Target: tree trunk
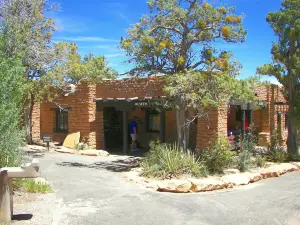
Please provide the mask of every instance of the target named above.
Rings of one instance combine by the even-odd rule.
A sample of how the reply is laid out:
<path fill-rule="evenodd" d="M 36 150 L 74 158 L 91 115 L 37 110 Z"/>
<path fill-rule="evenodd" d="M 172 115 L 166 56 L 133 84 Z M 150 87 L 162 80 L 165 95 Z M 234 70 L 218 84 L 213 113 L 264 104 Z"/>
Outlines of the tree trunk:
<path fill-rule="evenodd" d="M 183 107 L 179 107 L 176 112 L 176 117 L 177 133 L 177 137 L 178 145 L 186 152 L 188 148 L 189 143 L 189 130 L 190 126 L 187 124 L 186 123 L 187 116 Z"/>
<path fill-rule="evenodd" d="M 291 116 L 289 116 L 288 119 L 288 144 L 287 142 L 288 148 L 288 153 L 298 155 L 299 153 L 298 149 L 298 145 L 297 128 Z M 294 113 L 293 111 L 296 106 L 296 102 L 295 99 L 297 99 L 294 83 L 290 81 L 289 86 L 289 91 L 288 95 L 289 99 L 289 109 L 290 115 L 293 115 Z"/>
<path fill-rule="evenodd" d="M 299 154 L 298 149 L 298 144 L 297 129 L 295 125 L 292 120 L 289 119 L 288 124 L 288 153 L 297 155 Z"/>
<path fill-rule="evenodd" d="M 25 128 L 26 140 L 27 144 L 32 144 L 32 116 L 34 101 L 32 94 L 29 96 L 31 97 L 26 100 L 24 108 L 24 120 Z"/>

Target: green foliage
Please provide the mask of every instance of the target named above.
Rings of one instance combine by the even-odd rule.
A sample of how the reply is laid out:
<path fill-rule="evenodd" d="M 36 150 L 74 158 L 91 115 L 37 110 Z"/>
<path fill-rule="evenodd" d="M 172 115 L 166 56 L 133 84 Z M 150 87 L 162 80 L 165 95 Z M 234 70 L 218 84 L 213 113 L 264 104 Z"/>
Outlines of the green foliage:
<path fill-rule="evenodd" d="M 146 156 L 141 165 L 143 167 L 143 171 L 142 175 L 148 177 L 168 178 L 181 176 L 182 175 L 191 175 L 197 177 L 206 176 L 206 170 L 204 166 L 192 155 L 187 154 L 183 152 L 181 148 L 180 148 L 175 144 L 172 145 L 168 144 L 161 144 L 157 142 L 150 142 L 150 152 Z"/>
<path fill-rule="evenodd" d="M 87 82 L 96 83 L 101 81 L 104 79 L 114 79 L 116 76 L 116 71 L 108 67 L 108 63 L 104 57 L 100 56 L 95 56 L 91 54 L 87 55 L 83 58 L 79 54 L 77 45 L 73 43 L 70 44 L 66 43 L 59 43 L 55 45 L 59 56 L 60 55 L 66 54 L 66 58 L 64 62 L 60 63 L 58 66 L 53 68 L 50 74 L 51 75 L 60 81 L 59 85 L 64 85 L 64 81 L 77 85 L 81 82 Z"/>
<path fill-rule="evenodd" d="M 27 142 L 31 143 L 31 114 L 33 103 L 46 100 L 52 101 L 63 91 L 67 91 L 66 82 L 70 82 L 76 85 L 82 81 L 89 82 L 98 82 L 105 78 L 115 78 L 115 72 L 107 66 L 107 61 L 102 57 L 97 57 L 89 55 L 82 60 L 78 52 L 76 44 L 60 43 L 52 43 L 52 36 L 55 30 L 53 18 L 48 17 L 52 13 L 46 13 L 57 9 L 57 5 L 47 0 L 4 0 L 0 2 L 0 58 L 12 58 L 21 61 L 24 67 L 22 82 L 23 82 L 24 94 L 23 96 L 25 100 L 23 107 L 24 111 L 24 122 Z"/>
<path fill-rule="evenodd" d="M 267 161 L 267 158 L 268 157 L 259 155 L 255 157 L 255 162 L 254 162 L 257 167 L 264 167 L 266 165 Z"/>
<path fill-rule="evenodd" d="M 223 173 L 223 170 L 231 166 L 233 162 L 233 157 L 235 153 L 230 151 L 230 144 L 227 137 L 219 137 L 207 148 L 203 150 L 200 154 L 199 159 L 205 166 L 208 170 L 210 174 L 219 174 Z"/>
<path fill-rule="evenodd" d="M 19 166 L 21 162 L 22 156 L 22 151 L 18 148 L 22 145 L 24 136 L 22 131 L 20 129 L 20 120 L 23 89 L 23 85 L 22 80 L 24 69 L 17 60 L 13 60 L 0 58 L 0 125 L 0 167 Z"/>
<path fill-rule="evenodd" d="M 235 7 L 215 7 L 199 0 L 193 1 L 186 0 L 182 1 L 173 0 L 163 1 L 152 0 L 148 2 L 150 14 L 139 19 L 141 20 L 128 31 L 128 37 L 122 39 L 121 48 L 125 50 L 130 58 L 130 62 L 134 62 L 136 66 L 131 72 L 131 74 L 138 75 L 152 73 L 174 74 L 186 70 L 210 70 L 217 67 L 227 72 L 229 68 L 229 55 L 222 57 L 222 52 L 218 52 L 213 46 L 216 41 L 221 41 L 237 43 L 245 40 L 246 32 L 242 26 L 243 15 L 239 16 L 235 15 Z M 201 51 L 195 49 L 196 44 L 198 48 L 202 46 Z M 211 54 L 207 55 L 208 50 Z"/>
<path fill-rule="evenodd" d="M 282 163 L 288 160 L 289 159 L 289 155 L 286 151 L 284 147 L 280 146 L 272 146 L 269 150 L 268 155 L 268 159 L 273 162 L 280 163 Z"/>
<path fill-rule="evenodd" d="M 253 165 L 252 157 L 255 152 L 255 147 L 257 142 L 256 137 L 252 134 L 252 130 L 250 127 L 249 132 L 241 141 L 240 146 L 240 152 L 238 156 L 235 160 L 235 164 L 237 168 L 238 169 L 242 172 L 243 172 L 251 168 Z M 256 156 L 259 157 L 261 156 Z"/>
<path fill-rule="evenodd" d="M 271 137 L 271 144 L 268 153 L 268 159 L 273 162 L 281 163 L 286 161 L 289 159 L 289 155 L 291 155 L 286 152 L 285 146 L 283 146 L 283 142 L 282 138 L 280 134 L 277 130 L 275 130 Z"/>
<path fill-rule="evenodd" d="M 52 193 L 53 191 L 50 185 L 47 183 L 42 182 L 31 179 L 26 178 L 22 179 L 16 178 L 17 179 L 13 179 L 13 189 L 15 190 L 19 190 L 31 193 Z"/>
<path fill-rule="evenodd" d="M 76 143 L 75 149 L 79 151 L 80 150 L 87 150 L 89 147 L 87 143 L 78 143 L 77 145 Z"/>
<path fill-rule="evenodd" d="M 292 154 L 299 154 L 298 149 L 297 132 L 295 127 L 300 126 L 300 91 L 299 87 L 300 83 L 300 45 L 299 47 L 300 39 L 300 0 L 282 0 L 282 8 L 277 12 L 272 12 L 267 15 L 267 22 L 270 24 L 278 38 L 278 43 L 274 43 L 271 52 L 274 61 L 270 64 L 266 64 L 258 68 L 258 74 L 273 76 L 285 87 L 285 94 L 289 103 L 289 120 L 292 120 L 289 124 L 288 152 Z"/>

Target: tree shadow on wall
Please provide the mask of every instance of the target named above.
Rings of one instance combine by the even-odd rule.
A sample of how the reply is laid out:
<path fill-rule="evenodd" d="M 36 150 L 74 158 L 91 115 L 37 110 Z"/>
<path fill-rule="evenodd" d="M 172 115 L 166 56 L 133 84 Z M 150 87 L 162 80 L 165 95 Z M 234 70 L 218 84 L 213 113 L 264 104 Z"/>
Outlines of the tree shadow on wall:
<path fill-rule="evenodd" d="M 125 159 L 112 161 L 102 162 L 104 161 L 98 162 L 96 162 L 92 164 L 86 164 L 75 162 L 67 162 L 57 163 L 57 165 L 62 166 L 69 167 L 88 168 L 103 170 L 107 170 L 113 172 L 124 172 L 129 171 L 133 168 L 136 168 L 140 166 L 141 159 L 132 157 L 132 158 Z"/>

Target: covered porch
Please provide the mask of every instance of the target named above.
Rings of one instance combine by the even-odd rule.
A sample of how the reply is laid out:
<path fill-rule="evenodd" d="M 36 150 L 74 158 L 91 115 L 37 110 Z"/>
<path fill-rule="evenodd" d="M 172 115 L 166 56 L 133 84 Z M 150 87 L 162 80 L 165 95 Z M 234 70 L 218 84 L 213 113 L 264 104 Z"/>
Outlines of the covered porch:
<path fill-rule="evenodd" d="M 128 154 L 130 148 L 131 140 L 129 129 L 129 125 L 133 117 L 137 118 L 137 132 L 138 136 L 137 140 L 140 147 L 146 149 L 151 140 L 163 142 L 166 142 L 166 139 L 170 140 L 171 139 L 176 138 L 176 134 L 172 133 L 169 129 L 166 132 L 166 124 L 176 124 L 176 118 L 173 114 L 175 115 L 173 111 L 162 106 L 162 102 L 166 100 L 166 96 L 161 96 L 157 97 L 150 97 L 140 98 L 136 97 L 132 98 L 96 98 L 92 100 L 96 103 L 96 110 L 103 113 L 104 141 L 104 146 L 107 151 L 120 151 L 121 148 L 124 154 Z M 170 130 L 174 132 L 174 129 Z M 175 121 L 171 120 L 175 119 Z"/>

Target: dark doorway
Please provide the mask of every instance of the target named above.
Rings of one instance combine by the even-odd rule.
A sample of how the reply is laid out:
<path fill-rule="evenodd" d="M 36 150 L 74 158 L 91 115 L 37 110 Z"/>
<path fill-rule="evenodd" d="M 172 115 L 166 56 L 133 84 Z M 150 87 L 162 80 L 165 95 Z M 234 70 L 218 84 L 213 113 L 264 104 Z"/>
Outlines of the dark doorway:
<path fill-rule="evenodd" d="M 110 152 L 118 152 L 122 151 L 123 141 L 123 136 L 122 131 L 123 133 L 122 120 L 122 111 L 118 111 L 113 107 L 105 107 L 104 110 L 104 129 L 105 145 L 106 149 Z"/>

